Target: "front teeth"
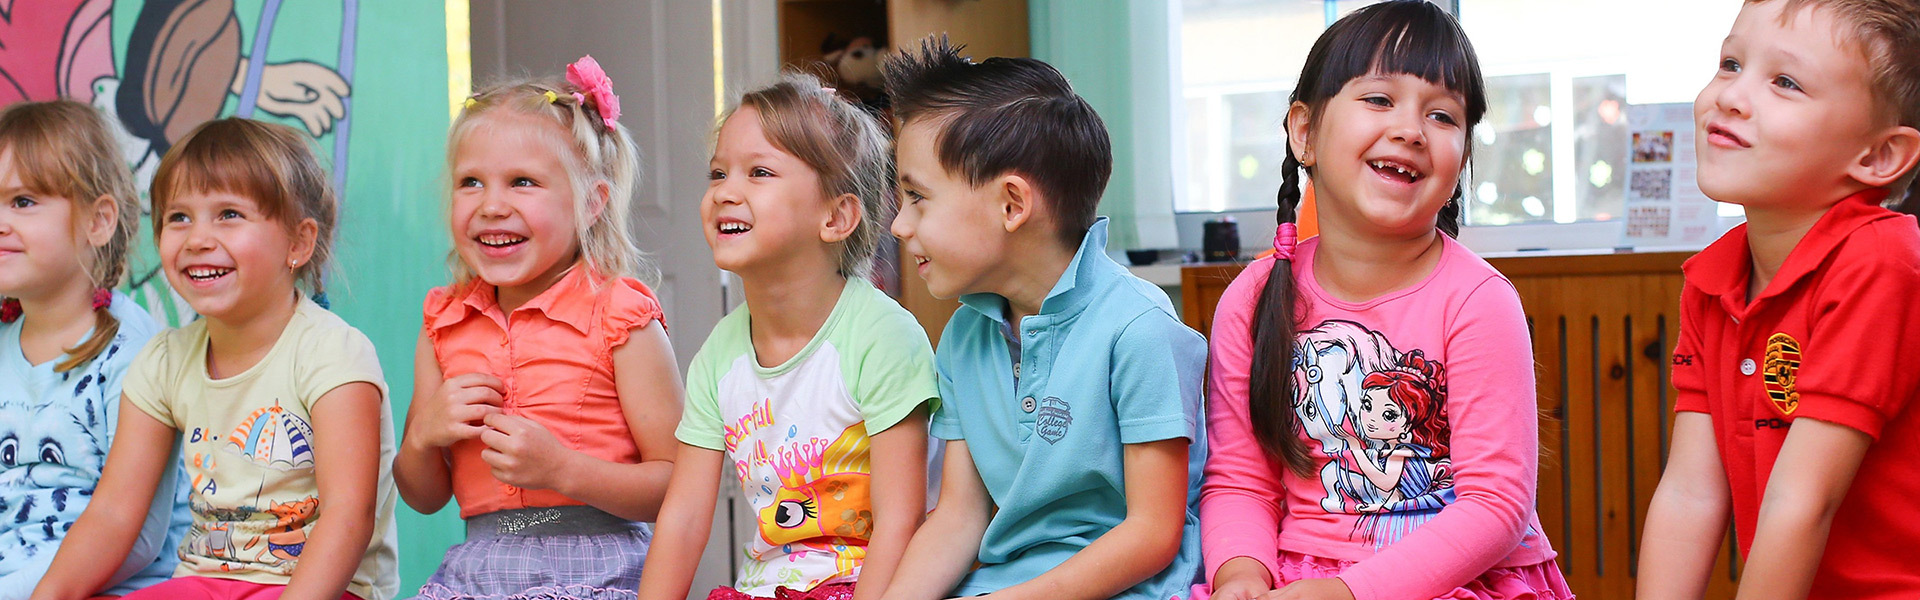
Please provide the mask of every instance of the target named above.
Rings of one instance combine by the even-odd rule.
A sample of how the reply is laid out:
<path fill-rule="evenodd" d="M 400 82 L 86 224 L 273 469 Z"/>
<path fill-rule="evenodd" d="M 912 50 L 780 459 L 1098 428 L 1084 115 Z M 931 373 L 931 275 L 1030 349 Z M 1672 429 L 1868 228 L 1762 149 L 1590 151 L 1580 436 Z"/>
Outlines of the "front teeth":
<path fill-rule="evenodd" d="M 718 225 L 718 231 L 722 234 L 731 234 L 744 233 L 750 230 L 750 226 L 744 223 L 732 221 L 723 222 Z"/>
<path fill-rule="evenodd" d="M 526 237 L 511 234 L 497 233 L 491 234 L 484 234 L 478 237 L 477 241 L 484 245 L 495 247 L 509 246 L 526 240 Z"/>
<path fill-rule="evenodd" d="M 1390 169 L 1408 177 L 1411 180 L 1416 181 L 1422 177 L 1418 174 L 1391 162 L 1376 160 L 1369 163 L 1372 167 L 1379 169 Z"/>
<path fill-rule="evenodd" d="M 186 270 L 186 274 L 192 279 L 198 281 L 208 281 L 225 275 L 233 271 L 233 269 L 209 267 L 191 267 Z"/>

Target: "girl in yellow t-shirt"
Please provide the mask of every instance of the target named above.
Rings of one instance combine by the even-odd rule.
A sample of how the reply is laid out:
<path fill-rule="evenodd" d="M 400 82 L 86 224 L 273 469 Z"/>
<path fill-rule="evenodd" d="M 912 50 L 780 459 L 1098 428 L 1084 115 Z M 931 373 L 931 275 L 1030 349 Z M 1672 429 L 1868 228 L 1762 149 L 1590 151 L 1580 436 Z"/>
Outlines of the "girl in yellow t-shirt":
<path fill-rule="evenodd" d="M 35 595 L 36 600 L 85 598 L 98 589 L 133 543 L 157 483 L 170 466 L 170 448 L 181 439 L 194 521 L 181 544 L 175 578 L 126 596 L 127 600 L 266 597 L 389 600 L 396 590 L 393 482 L 387 468 L 395 449 L 384 380 L 369 339 L 301 293 L 319 293 L 338 211 L 325 174 L 300 134 L 284 126 L 230 117 L 200 125 L 163 158 L 152 185 L 155 237 L 167 281 L 202 318 L 183 328 L 156 335 L 131 366 L 123 387 L 121 419 L 95 499 L 77 522 Z"/>

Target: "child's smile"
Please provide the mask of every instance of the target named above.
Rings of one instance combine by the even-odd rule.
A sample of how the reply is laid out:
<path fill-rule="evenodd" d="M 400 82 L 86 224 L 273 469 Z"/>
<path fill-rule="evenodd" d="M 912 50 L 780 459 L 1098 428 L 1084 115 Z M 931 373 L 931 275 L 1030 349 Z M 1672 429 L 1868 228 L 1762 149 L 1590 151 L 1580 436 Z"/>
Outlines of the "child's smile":
<path fill-rule="evenodd" d="M 1849 184 L 1847 171 L 1882 129 L 1880 110 L 1874 110 L 1869 60 L 1859 43 L 1835 37 L 1840 28 L 1831 10 L 1808 6 L 1786 15 L 1788 2 L 1745 3 L 1723 45 L 1716 73 L 1694 102 L 1699 188 L 1713 199 L 1757 208 L 1777 203 L 1832 202 L 1852 192 L 1860 184 Z"/>
<path fill-rule="evenodd" d="M 823 240 L 818 226 L 828 220 L 829 202 L 824 198 L 819 175 L 807 163 L 770 142 L 762 128 L 760 111 L 750 106 L 740 108 L 722 125 L 708 169 L 709 186 L 700 208 L 710 244 L 718 267 L 738 274 L 763 267 L 787 268 L 795 256 L 806 256 L 830 265 L 835 259 L 833 247 Z"/>
<path fill-rule="evenodd" d="M 160 216 L 163 221 L 157 242 L 170 285 L 199 313 L 208 317 L 234 319 L 259 310 L 262 301 L 294 285 L 295 261 L 303 262 L 307 258 L 296 250 L 296 240 L 287 227 L 274 218 L 268 217 L 254 199 L 225 192 L 194 192 L 177 195 L 164 209 Z"/>
<path fill-rule="evenodd" d="M 953 298 L 965 294 L 993 290 L 993 282 L 1003 276 L 995 266 L 1002 262 L 1004 228 L 994 220 L 998 215 L 990 185 L 977 188 L 944 168 L 937 158 L 934 144 L 940 125 L 926 121 L 913 121 L 903 126 L 896 141 L 901 206 L 890 231 L 901 240 L 901 251 L 914 260 L 917 274 L 926 284 L 930 293 L 939 298 Z"/>
<path fill-rule="evenodd" d="M 507 231 L 493 230 L 484 230 L 473 238 L 481 247 L 481 252 L 489 257 L 500 258 L 509 256 L 520 248 L 530 239 L 526 236 Z"/>
<path fill-rule="evenodd" d="M 557 281 L 574 263 L 578 245 L 575 218 L 576 185 L 560 156 L 567 147 L 559 126 L 522 115 L 502 112 L 488 115 L 488 122 L 461 144 L 455 154 L 452 226 L 456 251 L 478 278 L 498 288 L 497 295 L 503 307 L 516 307 Z"/>
<path fill-rule="evenodd" d="M 1322 218 L 1394 235 L 1431 230 L 1434 213 L 1454 194 L 1457 177 L 1433 176 L 1459 172 L 1465 159 L 1465 107 L 1458 93 L 1409 74 L 1372 74 L 1349 81 L 1295 137 L 1309 143 L 1296 145 L 1296 153 L 1313 166 L 1314 184 L 1322 186 L 1330 201 L 1323 203 Z"/>

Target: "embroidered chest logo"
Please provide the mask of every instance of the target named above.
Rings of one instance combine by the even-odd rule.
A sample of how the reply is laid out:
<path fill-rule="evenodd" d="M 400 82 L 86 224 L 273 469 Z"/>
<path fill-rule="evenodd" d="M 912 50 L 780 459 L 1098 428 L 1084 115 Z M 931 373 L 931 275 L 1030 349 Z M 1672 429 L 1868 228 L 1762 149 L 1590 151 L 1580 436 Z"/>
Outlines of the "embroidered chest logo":
<path fill-rule="evenodd" d="M 1796 388 L 1797 371 L 1801 361 L 1801 347 L 1798 341 L 1785 333 L 1776 333 L 1769 337 L 1766 348 L 1763 375 L 1763 384 L 1772 405 L 1781 415 L 1790 415 L 1797 409 L 1800 397 Z"/>
<path fill-rule="evenodd" d="M 1040 406 L 1036 412 L 1036 433 L 1051 444 L 1057 444 L 1067 433 L 1072 421 L 1069 402 L 1056 397 L 1048 397 L 1040 402 Z"/>

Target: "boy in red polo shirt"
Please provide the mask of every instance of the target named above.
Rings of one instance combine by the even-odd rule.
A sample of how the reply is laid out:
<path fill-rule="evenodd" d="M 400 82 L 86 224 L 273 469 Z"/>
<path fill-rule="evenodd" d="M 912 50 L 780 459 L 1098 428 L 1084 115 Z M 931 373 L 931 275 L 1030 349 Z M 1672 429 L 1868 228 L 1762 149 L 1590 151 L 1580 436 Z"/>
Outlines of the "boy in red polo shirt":
<path fill-rule="evenodd" d="M 1920 313 L 1912 306 L 1920 291 L 1920 228 L 1914 217 L 1887 210 L 1882 202 L 1917 203 L 1911 175 L 1920 156 L 1920 0 L 1763 0 L 1746 2 L 1722 48 L 1718 73 L 1695 101 L 1699 187 L 1713 199 L 1744 205 L 1748 220 L 1686 263 L 1680 337 L 1671 362 L 1678 395 L 1669 462 L 1648 514 L 1639 567 L 1639 599 L 1702 598 L 1731 513 L 1742 559 L 1739 598 L 1920 598 L 1920 401 Z"/>

